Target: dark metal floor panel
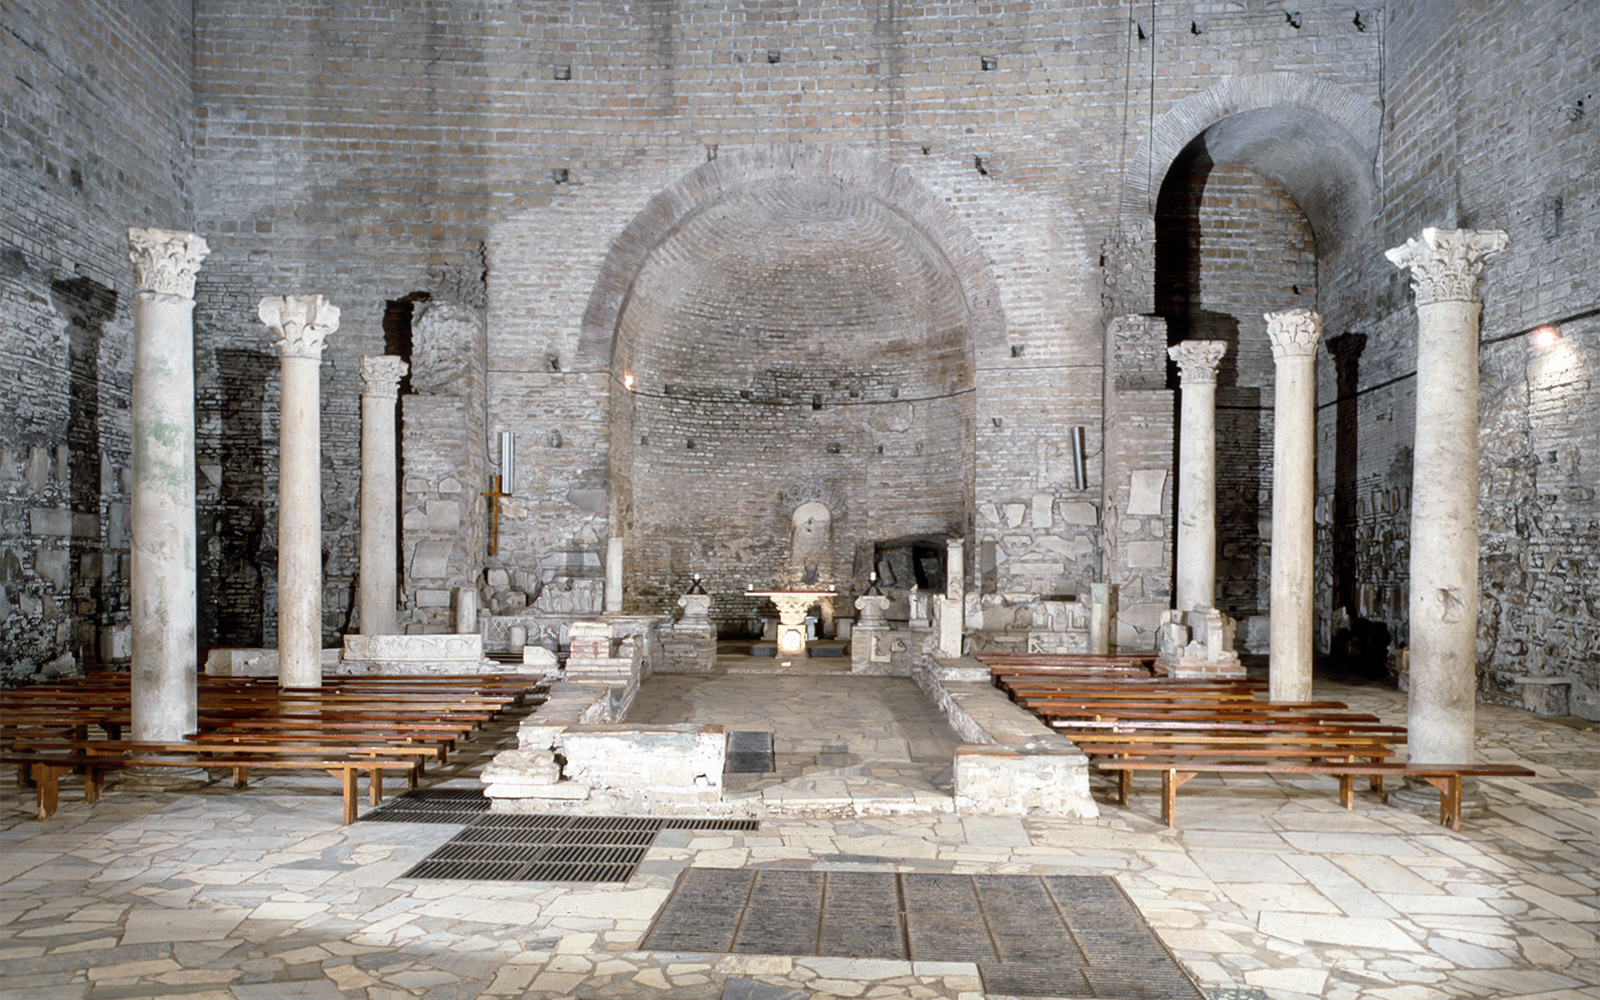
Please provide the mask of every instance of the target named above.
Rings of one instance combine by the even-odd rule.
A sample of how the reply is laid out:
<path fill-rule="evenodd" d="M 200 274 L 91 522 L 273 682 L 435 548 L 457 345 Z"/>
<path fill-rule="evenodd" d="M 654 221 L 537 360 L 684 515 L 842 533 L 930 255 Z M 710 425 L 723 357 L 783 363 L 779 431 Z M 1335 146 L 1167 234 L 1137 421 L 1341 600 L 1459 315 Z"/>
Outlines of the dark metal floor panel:
<path fill-rule="evenodd" d="M 730 731 L 727 735 L 725 773 L 769 773 L 776 770 L 774 751 L 773 733 L 764 731 Z"/>
<path fill-rule="evenodd" d="M 600 816 L 469 813 L 456 812 L 451 820 L 467 826 L 404 874 L 409 878 L 559 882 L 625 882 L 630 879 L 662 828 L 757 829 L 756 820 L 711 820 Z M 722 941 L 718 950 L 727 950 L 729 941 Z M 706 827 L 699 824 L 740 824 Z"/>
<path fill-rule="evenodd" d="M 977 963 L 987 993 L 1115 1000 L 1206 1000 L 1112 877 L 1048 876 L 686 868 L 642 942 L 641 950 L 841 957 Z"/>
<path fill-rule="evenodd" d="M 445 788 L 441 789 L 413 789 L 391 799 L 359 818 L 363 821 L 400 822 L 464 823 L 488 812 L 489 800 L 479 789 Z"/>

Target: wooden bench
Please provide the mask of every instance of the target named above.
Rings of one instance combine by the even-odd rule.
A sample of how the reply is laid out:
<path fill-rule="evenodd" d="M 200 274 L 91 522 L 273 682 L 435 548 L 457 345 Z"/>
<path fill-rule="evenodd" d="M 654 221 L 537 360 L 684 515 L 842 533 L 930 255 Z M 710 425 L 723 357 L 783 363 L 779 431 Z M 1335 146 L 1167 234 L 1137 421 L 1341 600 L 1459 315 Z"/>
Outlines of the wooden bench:
<path fill-rule="evenodd" d="M 236 784 L 249 770 L 324 770 L 341 779 L 344 825 L 356 821 L 358 809 L 356 776 L 363 771 L 368 773 L 373 801 L 381 801 L 381 772 L 400 769 L 415 774 L 415 761 L 395 758 L 363 757 L 283 758 L 259 755 L 230 755 L 190 749 L 157 757 L 80 752 L 60 753 L 11 751 L 0 752 L 0 764 L 13 764 L 27 768 L 36 788 L 37 815 L 41 821 L 53 817 L 59 805 L 59 780 L 62 775 L 80 769 L 84 771 L 85 803 L 98 802 L 107 771 L 120 768 L 225 768 L 235 770 Z"/>
<path fill-rule="evenodd" d="M 1418 777 L 1441 791 L 1439 823 L 1460 830 L 1462 782 L 1465 777 L 1494 776 L 1534 777 L 1535 771 L 1519 765 L 1497 764 L 1424 764 L 1405 762 L 1340 762 L 1328 761 L 1300 763 L 1288 760 L 1265 760 L 1255 761 L 1130 758 L 1096 761 L 1102 769 L 1121 771 L 1159 771 L 1162 775 L 1162 820 L 1168 826 L 1174 826 L 1176 790 L 1198 773 L 1322 774 L 1338 777 L 1340 802 L 1346 809 L 1353 806 L 1353 780 L 1358 776 L 1386 777 Z M 1122 804 L 1126 805 L 1126 786 L 1119 781 L 1119 788 L 1124 790 Z"/>

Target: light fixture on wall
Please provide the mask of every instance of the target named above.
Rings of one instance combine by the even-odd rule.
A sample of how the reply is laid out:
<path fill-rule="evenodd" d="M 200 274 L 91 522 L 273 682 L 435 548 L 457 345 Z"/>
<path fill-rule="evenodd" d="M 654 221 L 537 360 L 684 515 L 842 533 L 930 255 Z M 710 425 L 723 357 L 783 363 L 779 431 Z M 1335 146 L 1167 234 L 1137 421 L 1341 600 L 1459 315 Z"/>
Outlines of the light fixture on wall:
<path fill-rule="evenodd" d="M 1086 456 L 1086 435 L 1084 426 L 1072 426 L 1070 434 L 1074 488 L 1080 491 L 1088 489 L 1088 482 Z"/>
<path fill-rule="evenodd" d="M 515 444 L 514 432 L 508 430 L 504 430 L 499 433 L 500 492 L 509 493 L 514 492 Z"/>
<path fill-rule="evenodd" d="M 560 448 L 563 444 L 563 439 L 559 430 L 552 430 L 548 437 L 548 443 L 551 448 Z"/>
<path fill-rule="evenodd" d="M 629 372 L 622 375 L 622 384 L 624 388 L 630 391 L 634 390 L 636 383 L 636 377 L 633 373 Z"/>
<path fill-rule="evenodd" d="M 1547 350 L 1555 346 L 1561 338 L 1561 333 L 1559 327 L 1553 324 L 1546 324 L 1538 327 L 1530 332 L 1530 343 L 1539 350 Z"/>

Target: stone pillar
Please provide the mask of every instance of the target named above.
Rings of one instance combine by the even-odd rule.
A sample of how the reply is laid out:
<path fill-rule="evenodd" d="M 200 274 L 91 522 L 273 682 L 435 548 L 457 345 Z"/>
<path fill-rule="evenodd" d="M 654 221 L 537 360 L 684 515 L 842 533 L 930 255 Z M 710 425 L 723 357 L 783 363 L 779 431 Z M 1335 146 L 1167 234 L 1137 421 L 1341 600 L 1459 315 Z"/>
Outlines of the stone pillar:
<path fill-rule="evenodd" d="M 623 539 L 619 537 L 610 537 L 607 543 L 605 567 L 604 597 L 603 612 L 608 613 L 621 613 L 623 605 Z"/>
<path fill-rule="evenodd" d="M 455 587 L 455 610 L 454 631 L 458 634 L 479 634 L 478 617 L 478 594 L 476 588 L 468 586 Z"/>
<path fill-rule="evenodd" d="M 131 738 L 145 741 L 174 742 L 195 731 L 197 724 L 197 651 L 193 324 L 195 274 L 209 251 L 206 240 L 190 232 L 135 228 L 127 231 L 135 277 L 133 367 L 131 391 L 132 454 L 131 527 Z"/>
<path fill-rule="evenodd" d="M 397 634 L 397 460 L 395 415 L 398 381 L 409 368 L 398 355 L 368 356 L 361 358 L 362 396 L 361 483 L 359 589 L 359 620 L 362 635 Z"/>
<path fill-rule="evenodd" d="M 1504 231 L 1430 229 L 1385 254 L 1394 265 L 1410 271 L 1418 316 L 1418 347 L 1410 552 L 1408 756 L 1421 763 L 1453 763 L 1474 761 L 1479 540 L 1477 519 L 1480 280 L 1486 257 L 1505 248 L 1509 239 Z"/>
<path fill-rule="evenodd" d="M 853 604 L 860 613 L 852 632 L 851 647 L 852 674 L 886 674 L 892 671 L 892 657 L 888 641 L 891 635 L 886 615 L 890 597 L 869 593 L 856 598 Z"/>
<path fill-rule="evenodd" d="M 939 618 L 938 655 L 942 657 L 957 657 L 961 656 L 964 627 L 965 589 L 964 584 L 964 542 L 960 539 L 950 539 L 947 543 L 946 576 L 946 593 L 938 606 Z"/>
<path fill-rule="evenodd" d="M 1115 597 L 1115 585 L 1102 582 L 1090 584 L 1091 603 L 1089 631 L 1090 653 L 1100 655 L 1107 654 L 1111 651 L 1112 624 L 1115 614 L 1113 604 Z"/>
<path fill-rule="evenodd" d="M 1303 308 L 1264 314 L 1276 364 L 1274 395 L 1274 458 L 1272 488 L 1269 693 L 1272 701 L 1302 702 L 1311 700 L 1314 639 L 1314 538 L 1316 353 L 1322 320 L 1320 313 Z"/>
<path fill-rule="evenodd" d="M 1175 606 L 1179 612 L 1214 607 L 1216 543 L 1215 512 L 1215 393 L 1217 365 L 1228 347 L 1224 341 L 1185 341 L 1169 348 L 1168 353 L 1180 368 L 1181 394 L 1178 489 L 1177 494 L 1177 584 Z"/>
<path fill-rule="evenodd" d="M 288 687 L 321 687 L 322 586 L 320 456 L 320 360 L 326 336 L 338 328 L 339 310 L 320 296 L 266 296 L 259 301 L 258 317 L 272 331 L 281 359 L 279 494 L 278 637 L 280 686 Z"/>

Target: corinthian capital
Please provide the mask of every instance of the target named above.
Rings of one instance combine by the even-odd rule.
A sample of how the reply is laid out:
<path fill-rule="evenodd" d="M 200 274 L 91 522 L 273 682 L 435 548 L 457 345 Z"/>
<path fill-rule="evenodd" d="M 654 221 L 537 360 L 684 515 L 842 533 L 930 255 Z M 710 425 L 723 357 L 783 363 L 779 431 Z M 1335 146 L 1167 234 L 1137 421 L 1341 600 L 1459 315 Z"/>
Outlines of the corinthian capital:
<path fill-rule="evenodd" d="M 376 356 L 368 355 L 361 358 L 360 373 L 364 383 L 363 396 L 384 396 L 392 398 L 396 397 L 398 381 L 408 370 L 408 365 L 399 356 L 391 355 Z"/>
<path fill-rule="evenodd" d="M 1263 313 L 1275 360 L 1296 357 L 1314 358 L 1322 328 L 1322 315 L 1316 311 L 1302 308 Z"/>
<path fill-rule="evenodd" d="M 1215 385 L 1217 367 L 1227 348 L 1226 341 L 1208 340 L 1189 340 L 1168 348 L 1168 355 L 1179 365 L 1181 384 L 1186 385 Z"/>
<path fill-rule="evenodd" d="M 273 334 L 273 346 L 278 347 L 281 357 L 301 357 L 320 360 L 326 335 L 338 329 L 340 311 L 320 295 L 310 296 L 263 296 L 258 305 L 258 316 Z"/>
<path fill-rule="evenodd" d="M 1412 238 L 1403 245 L 1386 251 L 1386 257 L 1397 267 L 1410 270 L 1417 305 L 1446 301 L 1478 302 L 1481 274 L 1487 257 L 1504 249 L 1508 243 L 1508 234 L 1500 230 L 1476 230 L 1425 228 L 1420 238 Z"/>
<path fill-rule="evenodd" d="M 129 228 L 129 258 L 135 270 L 135 292 L 149 292 L 193 298 L 196 273 L 201 262 L 211 251 L 203 238 L 191 232 L 148 228 Z"/>

